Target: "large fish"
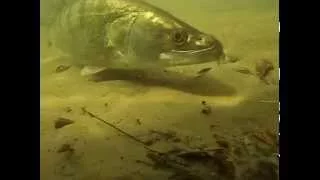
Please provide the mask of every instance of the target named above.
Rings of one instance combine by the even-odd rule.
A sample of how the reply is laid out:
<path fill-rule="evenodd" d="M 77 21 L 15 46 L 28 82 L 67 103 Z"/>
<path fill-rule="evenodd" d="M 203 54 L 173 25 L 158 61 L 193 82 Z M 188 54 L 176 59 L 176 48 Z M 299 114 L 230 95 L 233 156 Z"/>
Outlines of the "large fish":
<path fill-rule="evenodd" d="M 71 56 L 72 64 L 82 66 L 85 70 L 83 74 L 95 73 L 108 68 L 163 68 L 172 66 L 196 64 L 218 60 L 225 57 L 221 42 L 211 35 L 203 32 L 182 21 L 165 11 L 142 1 L 136 0 L 72 0 L 75 2 L 67 4 L 56 18 L 51 28 L 52 42 L 55 46 Z"/>

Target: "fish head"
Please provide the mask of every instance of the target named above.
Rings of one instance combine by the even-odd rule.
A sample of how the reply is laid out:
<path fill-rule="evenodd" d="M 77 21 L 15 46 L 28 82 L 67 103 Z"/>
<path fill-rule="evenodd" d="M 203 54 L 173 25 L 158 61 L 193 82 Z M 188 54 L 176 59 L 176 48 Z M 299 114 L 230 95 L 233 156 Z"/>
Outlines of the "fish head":
<path fill-rule="evenodd" d="M 204 33 L 194 29 L 184 28 L 178 27 L 180 28 L 172 29 L 167 36 L 171 36 L 167 42 L 167 47 L 164 51 L 160 53 L 160 61 L 167 61 L 169 66 L 182 65 L 196 64 L 208 62 L 213 61 L 217 61 L 225 57 L 224 55 L 222 43 L 212 35 Z"/>
<path fill-rule="evenodd" d="M 138 17 L 132 27 L 130 34 L 130 43 L 128 43 L 135 54 L 143 59 L 149 59 L 153 63 L 157 63 L 166 66 L 173 66 L 197 64 L 213 61 L 217 61 L 224 57 L 223 48 L 222 44 L 218 39 L 211 35 L 200 31 L 180 20 L 168 14 L 162 15 L 158 15 L 150 12 L 142 16 Z"/>

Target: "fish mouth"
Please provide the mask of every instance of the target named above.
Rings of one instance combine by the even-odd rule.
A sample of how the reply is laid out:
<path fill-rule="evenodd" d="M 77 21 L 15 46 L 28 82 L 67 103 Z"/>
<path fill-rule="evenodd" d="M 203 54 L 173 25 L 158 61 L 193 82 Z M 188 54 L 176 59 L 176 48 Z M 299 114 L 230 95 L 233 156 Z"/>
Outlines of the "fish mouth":
<path fill-rule="evenodd" d="M 218 44 L 215 43 L 210 46 L 206 48 L 193 50 L 171 50 L 167 52 L 164 52 L 160 54 L 160 58 L 163 63 L 169 66 L 189 65 L 196 64 L 200 64 L 209 62 L 214 61 L 220 61 L 220 58 L 224 55 L 222 46 Z"/>
<path fill-rule="evenodd" d="M 206 53 L 208 52 L 216 49 L 216 45 L 213 45 L 207 48 L 196 50 L 172 50 L 169 52 L 176 54 L 184 54 L 193 55 L 197 55 L 201 54 Z"/>

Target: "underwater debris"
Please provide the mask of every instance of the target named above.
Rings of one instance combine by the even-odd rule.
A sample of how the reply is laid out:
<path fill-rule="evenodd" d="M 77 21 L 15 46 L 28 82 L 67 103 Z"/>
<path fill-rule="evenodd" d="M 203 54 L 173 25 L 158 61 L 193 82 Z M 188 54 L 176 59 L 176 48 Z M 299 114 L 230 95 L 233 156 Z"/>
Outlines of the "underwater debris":
<path fill-rule="evenodd" d="M 174 131 L 170 130 L 164 131 L 154 130 L 150 130 L 147 136 L 148 139 L 146 141 L 148 145 L 152 145 L 162 140 L 169 142 L 172 142 L 176 143 L 181 142 L 181 138 L 177 137 L 177 133 Z"/>
<path fill-rule="evenodd" d="M 68 152 L 73 153 L 75 150 L 70 144 L 66 143 L 64 144 L 60 145 L 62 146 L 57 150 L 57 153 L 61 153 Z"/>
<path fill-rule="evenodd" d="M 208 115 L 212 113 L 212 111 L 211 106 L 207 105 L 207 102 L 205 101 L 201 101 L 201 103 L 203 106 L 202 110 L 201 111 L 202 114 Z"/>
<path fill-rule="evenodd" d="M 172 137 L 172 142 L 178 143 L 182 141 L 181 140 L 179 137 L 174 137 L 173 139 Z"/>
<path fill-rule="evenodd" d="M 211 67 L 207 67 L 209 68 L 204 68 L 198 71 L 197 74 L 203 74 L 208 72 L 213 68 Z"/>
<path fill-rule="evenodd" d="M 276 142 L 277 141 L 264 132 L 258 131 L 260 132 L 254 132 L 252 135 L 252 137 L 259 141 L 268 145 L 269 145 L 273 146 Z"/>
<path fill-rule="evenodd" d="M 256 130 L 254 130 L 247 132 L 244 133 L 244 144 L 249 147 L 253 145 L 255 150 L 256 151 L 260 153 L 266 154 L 266 155 L 274 153 L 277 151 L 278 141 L 277 137 L 275 134 L 277 133 L 273 133 L 268 129 L 264 130 L 260 129 Z"/>
<path fill-rule="evenodd" d="M 86 107 L 84 106 L 80 108 L 81 110 L 81 115 L 86 115 L 87 114 Z"/>
<path fill-rule="evenodd" d="M 266 129 L 265 131 L 266 135 L 267 135 L 272 138 L 275 139 L 277 139 L 277 133 L 276 132 L 272 132 L 270 129 Z"/>
<path fill-rule="evenodd" d="M 223 63 L 235 63 L 239 61 L 240 59 L 238 57 L 227 55 L 229 56 L 225 56 Z"/>
<path fill-rule="evenodd" d="M 240 145 L 238 151 L 240 151 L 236 153 L 246 156 L 253 157 L 268 157 L 272 156 L 277 153 L 278 149 L 278 145 L 276 137 L 275 139 L 274 139 L 268 135 L 265 131 L 261 130 L 251 130 L 247 132 L 245 132 L 233 143 Z M 233 151 L 235 150 L 234 148 Z"/>
<path fill-rule="evenodd" d="M 57 66 L 57 67 L 55 71 L 56 73 L 60 73 L 65 71 L 69 69 L 71 66 L 67 65 L 61 65 Z"/>
<path fill-rule="evenodd" d="M 231 143 L 231 141 L 227 140 L 225 137 L 215 134 L 212 136 L 215 140 L 216 139 L 215 141 L 218 146 L 226 151 L 228 151 L 228 152 L 232 150 Z"/>
<path fill-rule="evenodd" d="M 152 134 L 154 134 L 159 135 L 159 136 L 167 141 L 173 139 L 177 136 L 177 133 L 175 131 L 169 130 L 165 131 L 153 130 L 148 131 Z"/>
<path fill-rule="evenodd" d="M 145 142 L 130 134 L 119 128 L 115 125 L 111 123 L 110 123 L 94 114 L 88 111 L 87 111 L 85 107 L 82 107 L 81 109 L 84 115 L 85 114 L 86 114 L 90 116 L 90 117 L 100 121 L 101 122 L 116 130 L 122 134 L 139 143 L 143 145 L 144 145 L 144 149 L 145 148 L 150 150 L 152 150 L 145 146 L 148 146 L 149 146 L 148 142 Z"/>
<path fill-rule="evenodd" d="M 63 164 L 65 165 L 62 165 L 56 168 L 58 169 L 54 170 L 57 172 L 54 172 L 62 176 L 68 177 L 76 175 L 76 173 L 75 168 L 68 164 Z"/>
<path fill-rule="evenodd" d="M 208 148 L 208 144 L 205 142 L 203 140 L 200 136 L 185 136 L 181 142 L 183 145 L 191 149 L 203 150 L 204 149 Z"/>
<path fill-rule="evenodd" d="M 148 166 L 153 166 L 153 164 L 145 161 L 139 160 L 135 160 L 135 163 L 142 164 Z"/>
<path fill-rule="evenodd" d="M 55 129 L 59 129 L 67 125 L 73 124 L 74 122 L 75 121 L 66 118 L 60 117 L 59 118 L 55 120 L 54 125 Z"/>
<path fill-rule="evenodd" d="M 212 111 L 211 107 L 206 105 L 206 106 L 203 107 L 201 111 L 202 114 L 209 115 L 213 112 Z"/>
<path fill-rule="evenodd" d="M 211 125 L 210 125 L 209 129 L 210 127 L 210 131 L 212 131 L 219 125 L 215 125 L 213 124 Z"/>
<path fill-rule="evenodd" d="M 179 180 L 209 180 L 213 179 L 226 180 L 252 180 L 256 178 L 258 180 L 277 180 L 277 177 L 274 178 L 276 168 L 275 167 L 275 163 L 268 163 L 260 160 L 265 157 L 268 157 L 272 150 L 271 148 L 266 148 L 270 153 L 265 153 L 258 150 L 260 149 L 249 148 L 253 143 L 243 143 L 242 140 L 246 137 L 240 137 L 235 135 L 229 138 L 215 134 L 213 138 L 217 139 L 217 144 L 221 147 L 208 148 L 200 149 L 196 148 L 181 146 L 187 144 L 184 140 L 179 144 L 179 148 L 172 149 L 164 152 L 155 150 L 152 148 L 148 147 L 148 142 L 139 139 L 129 134 L 109 123 L 83 108 L 83 111 L 91 117 L 100 121 L 115 129 L 130 138 L 141 144 L 146 150 L 146 156 L 149 161 L 136 160 L 136 163 L 142 164 L 150 167 L 154 169 L 165 170 L 173 175 L 168 179 Z M 150 134 L 156 139 L 172 141 L 177 137 L 177 132 L 168 130 L 169 131 L 150 130 L 148 137 L 151 137 Z M 247 168 L 253 161 L 257 161 L 256 166 Z M 251 131 L 250 131 L 244 135 L 253 139 Z M 266 136 L 273 135 L 271 132 L 266 132 Z M 255 153 L 247 152 L 248 151 L 255 151 Z M 260 179 L 256 177 L 261 175 Z"/>
<path fill-rule="evenodd" d="M 150 160 L 146 162 L 138 159 L 136 162 L 153 168 L 154 169 L 164 170 L 172 174 L 168 179 L 179 180 L 212 180 L 216 179 L 223 180 L 277 180 L 277 161 L 264 161 L 270 159 L 270 153 L 266 153 L 256 148 L 254 142 L 246 143 L 242 143 L 243 139 L 250 137 L 252 140 L 252 131 L 250 131 L 244 135 L 246 136 L 237 136 L 227 137 L 214 134 L 213 138 L 217 139 L 216 143 L 220 146 L 216 147 L 199 149 L 194 147 L 188 146 L 186 141 L 181 141 L 186 146 L 173 147 L 173 149 L 164 152 L 154 151 L 146 151 L 146 157 Z M 274 151 L 270 147 L 263 150 L 271 152 Z M 265 134 L 267 135 L 271 132 L 267 132 Z M 252 166 L 253 162 L 257 162 Z M 187 139 L 190 140 L 189 135 Z"/>
<path fill-rule="evenodd" d="M 204 68 L 197 72 L 197 76 L 196 74 L 195 78 L 199 78 L 207 74 L 212 68 L 210 67 L 208 68 Z"/>
<path fill-rule="evenodd" d="M 71 148 L 71 150 L 63 151 L 67 153 L 62 154 L 64 155 L 64 159 L 60 159 L 63 161 L 60 161 L 57 165 L 55 169 L 55 174 L 59 175 L 60 176 L 75 176 L 79 171 L 81 167 L 81 160 L 83 156 L 83 153 L 81 153 L 77 155 L 74 153 L 74 149 L 70 146 Z M 68 146 L 64 146 L 68 148 L 69 150 Z"/>
<path fill-rule="evenodd" d="M 159 141 L 159 139 L 151 139 L 151 138 L 147 140 L 146 139 L 145 144 L 148 146 L 150 146 Z"/>
<path fill-rule="evenodd" d="M 228 141 L 224 140 L 217 140 L 216 142 L 219 146 L 223 148 L 228 149 L 230 148 L 230 145 Z"/>
<path fill-rule="evenodd" d="M 215 133 L 211 136 L 215 139 L 223 139 L 223 136 L 222 136 L 218 134 Z"/>
<path fill-rule="evenodd" d="M 65 110 L 67 113 L 72 112 L 72 108 L 70 107 L 66 107 Z"/>
<path fill-rule="evenodd" d="M 136 119 L 136 123 L 137 125 L 141 125 L 142 124 L 140 119 L 138 119 L 140 118 Z"/>
<path fill-rule="evenodd" d="M 251 75 L 253 75 L 255 74 L 251 72 L 248 68 L 244 67 L 236 67 L 238 68 L 233 68 L 232 70 L 239 73 Z"/>
<path fill-rule="evenodd" d="M 255 131 L 250 134 L 251 139 L 253 140 L 254 144 L 255 151 L 266 156 L 270 156 L 273 154 L 277 153 L 278 149 L 278 142 L 277 137 L 271 134 L 269 134 L 267 133 L 269 132 L 260 130 L 261 131 Z"/>
<path fill-rule="evenodd" d="M 212 180 L 216 179 L 225 180 L 278 180 L 277 173 L 278 175 L 276 161 L 272 161 L 264 156 L 247 156 L 240 158 L 238 154 L 232 152 L 225 148 L 209 148 L 200 150 L 187 148 L 188 149 L 178 148 L 161 153 L 157 152 L 147 151 L 146 156 L 151 162 L 138 160 L 135 162 L 151 167 L 156 170 L 164 170 L 172 173 L 169 179 L 180 180 L 184 180 L 188 179 L 193 180 Z M 232 147 L 228 145 L 230 149 L 236 149 L 239 153 L 241 148 L 237 146 Z"/>
<path fill-rule="evenodd" d="M 172 176 L 168 179 L 183 180 L 189 179 L 192 180 L 203 180 L 208 179 L 223 178 L 226 180 L 233 180 L 235 176 L 235 166 L 233 162 L 227 159 L 227 154 L 220 149 L 196 150 L 182 149 L 180 150 L 168 151 L 163 153 L 147 152 L 146 155 L 147 158 L 153 162 L 151 163 L 143 163 L 146 165 L 150 166 L 155 169 L 160 169 L 172 171 Z M 140 164 L 143 161 L 139 161 Z"/>
<path fill-rule="evenodd" d="M 232 148 L 234 149 L 232 150 L 234 155 L 238 157 L 242 157 L 244 155 L 244 151 L 242 147 L 240 146 L 242 145 L 238 145 Z"/>
<path fill-rule="evenodd" d="M 113 123 L 118 125 L 119 124 L 123 121 L 123 119 L 119 119 L 119 120 L 113 122 Z"/>
<path fill-rule="evenodd" d="M 278 180 L 277 165 L 270 161 L 266 160 L 258 160 L 255 162 L 243 172 L 240 179 L 249 180 Z"/>
<path fill-rule="evenodd" d="M 269 60 L 265 59 L 263 59 L 259 60 L 256 64 L 256 74 L 260 79 L 261 80 L 262 80 L 267 83 L 265 80 L 266 76 L 270 73 L 270 71 L 274 70 L 274 66 Z"/>

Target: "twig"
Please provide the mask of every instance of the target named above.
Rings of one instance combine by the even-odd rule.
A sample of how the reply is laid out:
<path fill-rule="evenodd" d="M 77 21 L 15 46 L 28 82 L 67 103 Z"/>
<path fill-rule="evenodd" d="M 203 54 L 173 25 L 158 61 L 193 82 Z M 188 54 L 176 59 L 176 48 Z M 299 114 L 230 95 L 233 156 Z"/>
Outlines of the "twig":
<path fill-rule="evenodd" d="M 131 139 L 141 144 L 143 144 L 144 148 L 150 151 L 157 153 L 162 154 L 161 152 L 154 150 L 148 147 L 147 148 L 148 144 L 148 143 L 145 142 L 130 134 L 121 129 L 110 123 L 99 117 L 92 113 L 85 109 L 87 108 L 83 107 L 82 106 L 82 110 L 85 114 L 86 113 L 91 117 L 102 122 L 107 125 L 113 128 L 121 133 L 125 135 Z"/>

